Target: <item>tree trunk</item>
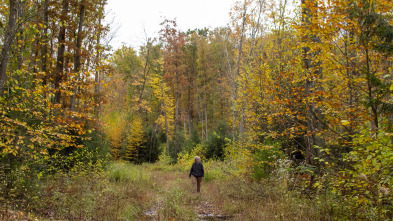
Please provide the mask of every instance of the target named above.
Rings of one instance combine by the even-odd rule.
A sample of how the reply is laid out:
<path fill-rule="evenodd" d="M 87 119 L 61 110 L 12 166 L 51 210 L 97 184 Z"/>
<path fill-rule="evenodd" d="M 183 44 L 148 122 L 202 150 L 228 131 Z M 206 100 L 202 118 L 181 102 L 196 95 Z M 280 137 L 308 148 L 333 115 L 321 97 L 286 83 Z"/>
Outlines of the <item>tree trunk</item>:
<path fill-rule="evenodd" d="M 370 64 L 370 60 L 369 53 L 368 49 L 366 49 L 366 62 L 367 74 L 371 76 L 367 76 L 367 86 L 368 94 L 370 101 L 370 109 L 371 120 L 370 125 L 371 129 L 375 134 L 376 137 L 378 134 L 379 126 L 378 115 L 379 117 L 378 107 L 378 103 L 377 105 L 374 99 L 374 95 L 372 85 L 371 74 L 374 78 L 374 72 L 375 71 L 371 70 Z"/>
<path fill-rule="evenodd" d="M 98 68 L 96 68 L 95 73 L 95 82 L 94 105 L 95 103 L 94 110 L 95 116 L 96 116 L 98 120 L 99 117 L 99 112 L 100 106 L 99 102 L 100 92 L 100 73 Z M 100 63 L 101 55 L 100 51 L 101 49 L 101 44 L 100 46 L 101 38 L 101 27 L 102 17 L 100 17 L 98 22 L 97 39 L 97 47 L 96 66 Z M 102 8 L 103 6 L 103 2 L 101 6 Z"/>
<path fill-rule="evenodd" d="M 233 83 L 232 88 L 232 100 L 233 98 L 232 104 L 232 108 L 233 114 L 232 112 L 233 124 L 233 138 L 235 141 L 236 131 L 237 111 L 236 102 L 238 95 L 238 84 L 236 81 L 240 73 L 240 64 L 242 53 L 243 42 L 244 36 L 247 8 L 247 0 L 244 0 L 242 22 L 241 34 L 239 44 L 238 56 L 236 70 L 233 75 L 232 79 Z"/>
<path fill-rule="evenodd" d="M 197 97 L 198 95 L 197 108 L 198 120 L 200 121 L 202 125 L 201 130 L 201 137 L 203 141 L 204 138 L 204 125 L 203 114 L 203 110 L 202 113 L 200 109 L 201 101 L 199 90 L 199 88 L 197 85 Z M 199 126 L 199 121 L 198 124 Z"/>
<path fill-rule="evenodd" d="M 9 17 L 8 23 L 4 38 L 4 43 L 1 51 L 0 64 L 0 95 L 2 95 L 4 88 L 7 76 L 7 68 L 9 60 L 9 55 L 15 36 L 15 35 L 17 28 L 17 22 L 19 10 L 19 1 L 17 0 L 10 0 L 9 2 L 10 6 Z"/>
<path fill-rule="evenodd" d="M 189 110 L 187 110 L 188 114 L 187 112 L 188 118 L 188 126 L 189 134 L 191 137 L 192 131 L 192 123 L 191 108 L 191 82 L 188 86 L 188 105 L 187 109 Z"/>
<path fill-rule="evenodd" d="M 183 120 L 183 124 L 184 128 L 183 128 L 185 136 L 187 136 L 187 125 L 186 116 L 184 113 Z"/>
<path fill-rule="evenodd" d="M 232 68 L 229 57 L 228 50 L 226 44 L 225 45 L 225 51 L 224 51 L 226 58 L 227 63 L 228 73 L 232 74 L 233 73 Z M 235 138 L 235 122 L 236 118 L 235 117 L 235 112 L 234 110 L 235 104 L 233 100 L 232 103 L 233 101 L 232 106 L 233 121 L 232 136 L 233 141 Z M 231 90 L 231 95 L 233 99 L 234 97 L 234 90 Z"/>
<path fill-rule="evenodd" d="M 177 70 L 176 75 L 176 79 L 175 96 L 175 100 L 176 104 L 175 111 L 175 127 L 174 131 L 177 132 L 179 128 L 181 121 L 179 117 L 179 102 L 181 94 L 180 91 L 179 73 Z"/>
<path fill-rule="evenodd" d="M 48 34 L 49 18 L 48 13 L 49 5 L 49 1 L 51 0 L 44 0 L 43 13 L 44 28 L 43 32 L 42 41 L 41 60 L 42 64 L 42 72 L 44 72 L 43 85 L 46 85 L 47 83 L 47 78 L 48 76 L 47 72 L 47 68 L 48 48 L 48 43 L 49 45 L 48 38 Z"/>
<path fill-rule="evenodd" d="M 166 139 L 166 153 L 169 154 L 169 129 L 167 115 L 167 111 L 165 110 L 165 123 Z M 163 107 L 165 108 L 165 106 Z"/>
<path fill-rule="evenodd" d="M 314 164 L 313 159 L 318 155 L 315 146 L 322 146 L 321 140 L 318 134 L 321 129 L 321 123 L 322 119 L 320 110 L 316 106 L 316 99 L 307 99 L 306 105 L 307 105 L 306 109 L 308 118 L 307 123 L 308 130 L 305 138 L 306 142 L 306 158 L 308 163 L 312 165 Z M 305 87 L 305 92 L 307 97 L 314 96 L 313 94 L 316 90 L 321 89 L 317 83 L 316 79 L 320 79 L 322 74 L 322 70 L 320 66 L 320 62 L 315 59 L 321 51 L 317 50 L 313 53 L 310 52 L 310 48 L 307 46 L 303 48 L 303 66 L 306 78 Z M 312 12 L 309 6 L 313 7 L 313 4 L 318 4 L 313 1 L 307 2 L 309 1 L 302 0 L 302 5 L 304 5 L 302 9 L 302 21 L 305 29 L 309 30 L 313 19 L 317 16 L 317 12 Z M 319 38 L 315 35 L 305 34 L 302 41 L 315 43 L 320 42 Z"/>
<path fill-rule="evenodd" d="M 207 108 L 208 104 L 207 87 L 207 70 L 205 70 L 204 73 L 204 93 L 205 101 L 204 105 L 205 121 L 205 138 L 207 141 L 208 135 L 208 117 Z"/>
<path fill-rule="evenodd" d="M 75 111 L 76 95 L 78 87 L 76 85 L 79 80 L 81 62 L 80 60 L 82 41 L 82 34 L 83 26 L 85 11 L 85 0 L 82 0 L 80 4 L 80 12 L 79 19 L 78 32 L 76 44 L 76 47 L 74 55 L 74 72 L 76 76 L 76 80 L 74 83 L 74 91 L 71 100 L 71 111 Z"/>
<path fill-rule="evenodd" d="M 60 83 L 63 77 L 65 56 L 64 58 L 65 50 L 65 42 L 66 28 L 67 16 L 69 4 L 69 0 L 63 0 L 63 6 L 61 16 L 61 25 L 58 38 L 58 48 L 57 61 L 55 79 L 54 85 L 55 87 L 55 96 L 54 103 L 59 104 L 61 99 Z"/>
<path fill-rule="evenodd" d="M 141 90 L 139 96 L 138 103 L 140 103 L 142 99 L 145 88 L 146 83 L 148 74 L 149 74 L 150 68 L 148 64 L 149 64 L 150 58 L 150 54 L 151 46 L 150 39 L 151 38 L 147 39 L 147 45 L 146 43 L 147 49 L 146 62 L 144 67 L 143 76 L 143 81 Z"/>

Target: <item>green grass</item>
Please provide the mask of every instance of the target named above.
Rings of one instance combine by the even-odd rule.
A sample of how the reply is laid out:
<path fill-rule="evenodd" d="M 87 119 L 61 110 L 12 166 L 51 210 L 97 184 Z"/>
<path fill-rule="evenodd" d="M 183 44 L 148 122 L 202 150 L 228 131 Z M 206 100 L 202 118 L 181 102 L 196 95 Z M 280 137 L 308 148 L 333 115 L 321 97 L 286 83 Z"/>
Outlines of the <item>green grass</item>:
<path fill-rule="evenodd" d="M 124 182 L 143 183 L 149 183 L 149 182 L 151 178 L 151 172 L 147 168 L 142 165 L 135 165 L 125 162 L 115 162 L 110 165 L 107 170 L 108 178 L 109 176 L 110 181 L 115 182 Z"/>

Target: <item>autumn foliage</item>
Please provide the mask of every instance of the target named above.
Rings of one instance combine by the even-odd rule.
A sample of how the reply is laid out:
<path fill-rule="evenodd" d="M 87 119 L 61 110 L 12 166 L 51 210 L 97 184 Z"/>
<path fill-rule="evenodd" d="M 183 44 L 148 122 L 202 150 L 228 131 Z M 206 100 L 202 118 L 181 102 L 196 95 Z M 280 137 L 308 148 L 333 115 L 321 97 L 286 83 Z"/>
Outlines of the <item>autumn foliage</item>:
<path fill-rule="evenodd" d="M 16 186 L 11 174 L 22 171 L 23 175 L 41 178 L 57 171 L 70 171 L 82 162 L 90 165 L 99 164 L 108 159 L 136 163 L 160 161 L 160 165 L 176 164 L 182 171 L 191 163 L 194 155 L 201 155 L 211 173 L 207 179 L 230 176 L 249 185 L 259 185 L 264 182 L 282 182 L 282 194 L 292 192 L 311 200 L 316 208 L 330 208 L 323 213 L 330 219 L 392 219 L 393 109 L 392 97 L 393 89 L 393 3 L 388 0 L 304 0 L 292 2 L 284 0 L 252 0 L 236 1 L 230 12 L 230 22 L 227 27 L 180 30 L 176 20 L 164 19 L 157 38 L 146 37 L 146 41 L 139 49 L 123 45 L 110 54 L 105 39 L 111 38 L 109 26 L 103 25 L 106 1 L 76 0 L 46 1 L 0 1 L 1 49 L 0 72 L 0 176 L 7 180 L 7 185 L 0 184 L 0 191 L 7 193 Z M 260 195 L 260 187 L 249 189 Z M 5 198 L 18 197 L 9 193 Z"/>
<path fill-rule="evenodd" d="M 278 158 L 286 158 L 293 162 L 293 173 L 306 177 L 303 184 L 308 190 L 325 196 L 333 193 L 335 199 L 343 199 L 344 208 L 353 216 L 363 218 L 368 216 L 371 208 L 377 209 L 380 217 L 391 217 L 391 204 L 385 204 L 391 197 L 392 180 L 390 176 L 391 152 L 391 98 L 392 24 L 391 3 L 387 1 L 300 1 L 295 4 L 284 1 L 247 1 L 235 3 L 231 15 L 231 25 L 227 28 L 192 30 L 183 33 L 176 29 L 176 21 L 166 20 L 162 23 L 160 42 L 150 41 L 145 45 L 139 58 L 142 62 L 156 60 L 155 64 L 145 63 L 147 69 L 156 72 L 147 76 L 152 79 L 145 93 L 156 95 L 145 98 L 149 107 L 145 113 L 146 123 L 156 130 L 166 134 L 166 152 L 173 156 L 179 153 L 179 161 L 182 165 L 197 150 L 208 158 L 237 160 L 239 168 L 245 166 L 244 173 L 258 173 L 260 177 L 266 177 Z M 154 45 L 161 52 L 155 59 L 146 54 L 146 48 Z M 192 142 L 193 130 L 201 139 L 190 150 L 186 146 Z M 229 126 L 224 133 L 219 132 L 223 121 Z M 161 98 L 158 97 L 156 82 L 161 82 Z M 200 141 L 205 149 L 198 146 Z M 222 137 L 223 145 L 218 143 Z M 206 152 L 212 145 L 211 152 Z"/>

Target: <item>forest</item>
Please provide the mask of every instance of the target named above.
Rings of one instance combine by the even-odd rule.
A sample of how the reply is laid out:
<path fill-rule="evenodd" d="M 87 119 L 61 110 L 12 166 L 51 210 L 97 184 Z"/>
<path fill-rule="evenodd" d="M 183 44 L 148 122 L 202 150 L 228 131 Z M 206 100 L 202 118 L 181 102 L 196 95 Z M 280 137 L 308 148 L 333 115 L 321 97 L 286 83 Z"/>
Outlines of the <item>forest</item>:
<path fill-rule="evenodd" d="M 107 20 L 107 0 L 0 0 L 0 220 L 325 220 L 393 220 L 393 2 L 389 0 L 238 0 L 227 14 L 231 22 L 226 27 L 181 30 L 176 19 L 163 17 L 157 37 L 147 35 L 143 46 L 136 48 L 124 45 L 118 48 L 111 47 L 115 27 Z M 194 193 L 189 184 L 188 173 L 196 155 L 201 157 L 205 170 L 201 194 Z"/>

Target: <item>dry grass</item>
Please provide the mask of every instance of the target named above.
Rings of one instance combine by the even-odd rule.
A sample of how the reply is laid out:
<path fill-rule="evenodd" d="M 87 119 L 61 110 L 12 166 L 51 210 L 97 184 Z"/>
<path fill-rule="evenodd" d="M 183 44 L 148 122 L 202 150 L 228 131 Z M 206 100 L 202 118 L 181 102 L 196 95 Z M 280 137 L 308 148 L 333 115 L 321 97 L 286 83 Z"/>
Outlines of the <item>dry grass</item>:
<path fill-rule="evenodd" d="M 195 188 L 191 186 L 187 171 L 181 171 L 176 166 L 160 165 L 134 165 L 126 163 L 113 163 L 105 173 L 98 174 L 92 173 L 85 173 L 70 175 L 57 175 L 42 181 L 39 185 L 37 199 L 25 207 L 25 211 L 33 212 L 41 220 L 202 220 L 213 220 L 217 218 L 231 220 L 330 220 L 325 208 L 320 208 L 311 200 L 288 190 L 287 185 L 283 185 L 283 179 L 274 179 L 248 183 L 237 177 L 220 175 L 220 179 L 212 177 L 210 181 L 202 183 L 201 194 L 196 193 Z"/>

